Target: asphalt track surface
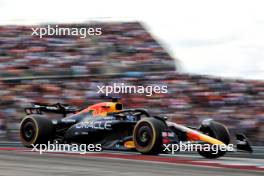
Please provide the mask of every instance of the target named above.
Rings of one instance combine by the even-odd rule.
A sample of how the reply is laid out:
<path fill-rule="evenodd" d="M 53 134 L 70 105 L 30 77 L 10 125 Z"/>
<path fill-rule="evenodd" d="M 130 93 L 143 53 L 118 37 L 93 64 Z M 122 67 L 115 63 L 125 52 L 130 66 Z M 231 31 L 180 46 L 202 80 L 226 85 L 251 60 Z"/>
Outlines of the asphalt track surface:
<path fill-rule="evenodd" d="M 57 152 L 40 154 L 37 152 L 32 152 L 28 149 L 11 147 L 0 147 L 0 176 L 13 176 L 17 175 L 26 176 L 46 176 L 50 175 L 59 176 L 67 176 L 71 175 L 76 176 L 85 176 L 89 175 L 96 176 L 133 176 L 137 175 L 150 176 L 165 176 L 169 175 L 190 176 L 222 176 L 226 175 L 231 176 L 249 176 L 264 175 L 264 159 L 242 158 L 224 157 L 217 160 L 212 160 L 204 159 L 197 155 L 177 155 L 171 156 L 167 155 L 157 156 L 145 156 L 137 153 L 117 152 L 110 152 L 90 153 L 83 155 L 76 153 L 69 153 Z"/>

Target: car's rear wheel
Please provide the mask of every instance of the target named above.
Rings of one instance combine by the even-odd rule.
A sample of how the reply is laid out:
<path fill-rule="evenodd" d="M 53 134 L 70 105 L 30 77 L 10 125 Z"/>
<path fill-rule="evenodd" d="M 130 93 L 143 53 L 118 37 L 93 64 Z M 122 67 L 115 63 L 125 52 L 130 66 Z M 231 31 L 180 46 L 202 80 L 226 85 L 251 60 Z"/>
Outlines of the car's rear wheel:
<path fill-rule="evenodd" d="M 20 136 L 22 144 L 27 147 L 33 147 L 32 144 L 34 145 L 37 144 L 45 144 L 49 141 L 51 142 L 53 138 L 53 125 L 50 119 L 45 118 L 45 116 L 39 115 L 31 115 L 27 116 L 22 120 L 20 128 Z"/>
<path fill-rule="evenodd" d="M 222 124 L 218 122 L 212 121 L 209 122 L 209 123 L 205 125 L 201 125 L 200 130 L 202 132 L 207 135 L 217 139 L 224 143 L 224 144 L 228 145 L 230 142 L 230 135 L 228 130 L 225 125 Z M 208 151 L 203 150 L 199 150 L 198 153 L 202 156 L 206 158 L 214 159 L 225 155 L 226 151 L 219 151 L 221 150 L 216 151 L 210 150 L 211 151 L 206 150 Z"/>
<path fill-rule="evenodd" d="M 166 126 L 164 122 L 160 120 L 153 118 L 144 118 L 138 122 L 134 128 L 133 135 L 133 140 L 137 151 L 138 151 L 143 154 L 159 154 L 161 150 L 162 144 L 162 132 L 165 128 Z"/>

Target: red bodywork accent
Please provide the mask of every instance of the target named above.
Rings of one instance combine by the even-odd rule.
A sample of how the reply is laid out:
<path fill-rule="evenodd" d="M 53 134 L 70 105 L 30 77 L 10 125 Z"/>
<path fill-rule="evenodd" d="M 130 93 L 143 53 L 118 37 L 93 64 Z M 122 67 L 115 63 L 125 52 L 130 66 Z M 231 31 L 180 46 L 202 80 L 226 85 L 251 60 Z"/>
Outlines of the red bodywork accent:
<path fill-rule="evenodd" d="M 92 105 L 79 112 L 79 113 L 77 114 L 82 113 L 92 112 L 93 115 L 97 115 L 102 113 L 107 112 L 107 108 L 104 108 L 108 105 L 107 104 L 106 102 L 101 102 L 103 103 L 97 103 L 99 104 Z"/>
<path fill-rule="evenodd" d="M 200 138 L 199 134 L 188 132 L 185 134 L 187 135 L 187 139 L 191 141 L 194 140 L 195 141 L 200 140 Z"/>

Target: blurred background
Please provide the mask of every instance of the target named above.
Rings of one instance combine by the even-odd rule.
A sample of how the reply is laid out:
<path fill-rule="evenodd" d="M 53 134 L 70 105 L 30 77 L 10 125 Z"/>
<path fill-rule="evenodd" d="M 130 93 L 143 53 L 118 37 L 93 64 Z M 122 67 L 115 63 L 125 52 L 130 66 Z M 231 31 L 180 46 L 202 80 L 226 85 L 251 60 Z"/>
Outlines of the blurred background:
<path fill-rule="evenodd" d="M 159 115 L 164 115 L 174 122 L 197 126 L 204 118 L 212 118 L 225 124 L 229 127 L 232 133 L 242 132 L 246 134 L 254 145 L 264 145 L 264 106 L 263 55 L 263 19 L 261 6 L 254 1 L 250 6 L 244 1 L 239 4 L 226 2 L 212 5 L 208 11 L 203 4 L 189 3 L 164 4 L 160 2 L 151 4 L 145 3 L 138 7 L 139 2 L 129 6 L 121 2 L 116 6 L 112 4 L 108 6 L 101 2 L 80 6 L 84 1 L 79 1 L 75 4 L 65 2 L 64 8 L 60 8 L 60 3 L 51 1 L 40 5 L 31 1 L 0 1 L 0 140 L 5 141 L 19 141 L 18 131 L 19 123 L 25 114 L 23 108 L 29 106 L 32 102 L 51 103 L 64 103 L 74 105 L 81 108 L 97 102 L 105 101 L 98 92 L 97 85 L 110 85 L 115 82 L 121 82 L 130 85 L 168 85 L 168 94 L 155 94 L 150 97 L 138 94 L 120 94 L 126 109 L 135 107 L 148 109 Z M 44 24 L 57 24 L 62 27 L 102 27 L 103 36 L 91 36 L 83 39 L 77 36 L 52 36 L 41 38 L 32 35 L 31 27 L 39 27 Z M 121 20 L 114 20 L 111 18 L 123 16 L 134 17 Z M 95 11 L 104 20 L 98 20 Z M 89 22 L 82 22 L 90 17 Z M 144 14 L 147 8 L 149 13 Z"/>

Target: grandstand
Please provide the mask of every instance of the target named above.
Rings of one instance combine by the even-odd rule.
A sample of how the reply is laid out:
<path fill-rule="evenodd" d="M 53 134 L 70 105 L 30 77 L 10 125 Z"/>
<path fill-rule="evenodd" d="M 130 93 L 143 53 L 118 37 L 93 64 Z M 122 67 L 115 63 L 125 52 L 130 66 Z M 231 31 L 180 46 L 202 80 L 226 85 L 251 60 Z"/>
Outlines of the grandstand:
<path fill-rule="evenodd" d="M 91 74 L 103 74 L 112 73 L 135 72 L 164 71 L 175 71 L 175 67 L 174 60 L 144 28 L 141 23 L 107 23 L 89 24 L 91 26 L 101 26 L 103 35 L 99 36 L 90 36 L 86 38 L 81 38 L 77 36 L 48 36 L 40 39 L 38 36 L 31 35 L 32 31 L 31 26 L 4 26 L 0 27 L 0 77 L 18 77 L 44 75 L 68 75 Z M 80 28 L 89 26 L 88 24 L 82 24 L 77 25 L 63 24 L 62 27 L 76 27 Z M 35 28 L 41 26 L 32 26 Z"/>

